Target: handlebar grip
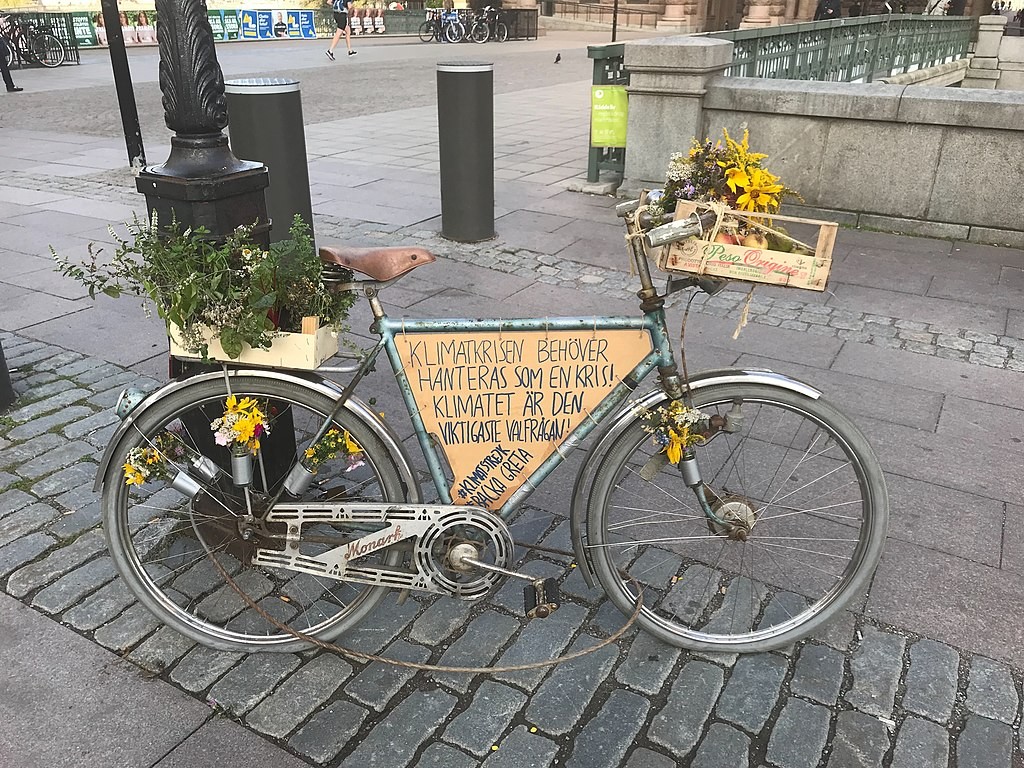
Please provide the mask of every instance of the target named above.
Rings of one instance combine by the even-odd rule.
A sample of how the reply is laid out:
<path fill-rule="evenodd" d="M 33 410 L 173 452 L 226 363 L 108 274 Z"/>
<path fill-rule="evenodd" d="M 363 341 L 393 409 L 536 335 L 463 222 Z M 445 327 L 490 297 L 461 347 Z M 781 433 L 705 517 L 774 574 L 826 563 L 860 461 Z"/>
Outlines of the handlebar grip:
<path fill-rule="evenodd" d="M 684 219 L 671 222 L 658 226 L 646 234 L 646 239 L 649 246 L 654 247 L 664 245 L 697 235 L 713 225 L 717 218 L 717 214 L 712 211 L 701 214 L 695 213 Z"/>

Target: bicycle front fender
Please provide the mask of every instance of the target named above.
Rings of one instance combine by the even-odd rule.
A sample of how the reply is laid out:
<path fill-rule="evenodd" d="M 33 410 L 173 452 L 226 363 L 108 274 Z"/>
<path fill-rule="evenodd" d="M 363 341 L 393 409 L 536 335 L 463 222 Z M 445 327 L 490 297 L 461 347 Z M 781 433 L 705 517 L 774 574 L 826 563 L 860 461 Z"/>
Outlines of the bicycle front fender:
<path fill-rule="evenodd" d="M 592 479 L 601 460 L 614 442 L 635 419 L 640 408 L 651 409 L 669 398 L 662 389 L 656 389 L 635 401 L 635 406 L 622 411 L 600 434 L 576 478 L 571 498 L 570 531 L 576 562 L 588 586 L 594 588 L 597 584 L 587 545 L 587 513 L 588 489 L 592 487 Z M 690 389 L 698 390 L 717 385 L 738 383 L 767 385 L 783 388 L 814 399 L 821 397 L 820 391 L 802 382 L 766 369 L 714 369 L 695 374 L 689 380 Z"/>
<path fill-rule="evenodd" d="M 378 415 L 370 406 L 355 396 L 350 396 L 345 404 L 346 410 L 365 424 L 382 442 L 395 459 L 406 494 L 407 501 L 418 504 L 421 499 L 419 483 L 415 479 L 411 463 L 398 435 Z M 158 401 L 176 391 L 213 378 L 220 379 L 224 375 L 219 370 L 179 380 L 172 381 L 146 396 L 122 421 L 112 436 L 100 461 L 93 489 L 96 493 L 102 490 L 112 457 L 117 447 L 143 414 Z M 339 399 L 342 390 L 332 382 L 314 375 L 309 377 L 273 370 L 251 369 L 247 370 L 232 370 L 230 375 L 242 375 L 289 381 L 308 388 L 335 400 Z"/>

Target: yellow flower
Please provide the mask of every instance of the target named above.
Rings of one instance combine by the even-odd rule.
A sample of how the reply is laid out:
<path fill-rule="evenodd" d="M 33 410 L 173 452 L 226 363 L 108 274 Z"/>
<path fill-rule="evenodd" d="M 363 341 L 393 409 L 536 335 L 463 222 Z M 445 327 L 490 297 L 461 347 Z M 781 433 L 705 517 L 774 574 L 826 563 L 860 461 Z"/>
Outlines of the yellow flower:
<path fill-rule="evenodd" d="M 360 453 L 362 452 L 362 448 L 351 436 L 346 429 L 344 436 L 345 449 L 349 454 Z"/>
<path fill-rule="evenodd" d="M 720 164 L 723 168 L 730 164 L 742 167 L 747 167 L 752 164 L 756 164 L 761 160 L 768 158 L 766 154 L 749 152 L 749 130 L 744 130 L 743 139 L 738 143 L 730 137 L 727 130 L 723 128 L 723 133 L 726 143 L 728 161 Z"/>
<path fill-rule="evenodd" d="M 776 195 L 784 190 L 783 185 L 777 183 L 779 179 L 763 169 L 753 168 L 749 175 L 749 184 L 745 186 L 743 194 L 739 195 L 736 202 L 737 206 L 740 210 L 768 212 L 778 210 L 779 202 Z"/>
<path fill-rule="evenodd" d="M 677 440 L 674 433 L 670 433 L 670 441 L 665 450 L 669 460 L 673 465 L 678 463 L 682 457 L 682 443 Z"/>
<path fill-rule="evenodd" d="M 226 413 L 237 413 L 239 410 L 237 399 L 233 394 L 228 396 L 225 402 L 226 408 Z"/>
<path fill-rule="evenodd" d="M 137 485 L 141 486 L 145 480 L 144 476 L 130 463 L 126 463 L 123 467 L 126 480 L 125 479 L 126 485 Z"/>
<path fill-rule="evenodd" d="M 726 183 L 733 192 L 737 192 L 737 187 L 744 188 L 748 187 L 751 183 L 748 175 L 744 169 L 736 167 L 732 167 L 725 170 Z"/>

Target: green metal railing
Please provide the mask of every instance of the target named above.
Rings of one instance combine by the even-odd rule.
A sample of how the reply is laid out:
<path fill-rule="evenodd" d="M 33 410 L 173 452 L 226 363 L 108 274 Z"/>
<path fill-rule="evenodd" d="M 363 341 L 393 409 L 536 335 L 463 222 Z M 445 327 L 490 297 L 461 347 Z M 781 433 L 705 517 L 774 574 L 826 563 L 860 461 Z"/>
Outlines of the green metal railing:
<path fill-rule="evenodd" d="M 746 77 L 852 82 L 870 82 L 876 78 L 930 67 L 967 57 L 977 20 L 969 17 L 938 17 L 902 14 L 892 14 L 760 28 L 707 33 L 707 36 L 734 42 L 733 60 L 725 75 Z"/>
<path fill-rule="evenodd" d="M 629 75 L 624 66 L 624 43 L 615 43 L 603 45 L 588 45 L 588 57 L 594 60 L 592 85 L 629 85 Z M 588 182 L 593 183 L 599 181 L 601 170 L 608 170 L 622 174 L 624 170 L 625 148 L 619 147 L 596 147 L 590 146 L 588 157 Z"/>
<path fill-rule="evenodd" d="M 539 0 L 540 15 L 596 23 L 611 24 L 614 16 L 617 26 L 655 29 L 660 13 L 649 9 L 632 8 L 624 1 L 617 6 L 611 3 L 579 2 L 575 0 Z"/>

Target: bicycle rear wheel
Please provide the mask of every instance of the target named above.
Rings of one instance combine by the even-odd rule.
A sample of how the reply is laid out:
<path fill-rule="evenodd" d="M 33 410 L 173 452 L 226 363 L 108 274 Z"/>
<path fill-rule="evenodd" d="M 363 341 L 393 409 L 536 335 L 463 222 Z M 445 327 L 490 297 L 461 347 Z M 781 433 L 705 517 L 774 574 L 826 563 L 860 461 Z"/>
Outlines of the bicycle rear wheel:
<path fill-rule="evenodd" d="M 705 516 L 676 466 L 669 463 L 639 418 L 620 435 L 599 465 L 589 501 L 588 544 L 598 578 L 613 604 L 630 615 L 637 597 L 626 573 L 644 586 L 644 607 L 638 620 L 642 627 L 667 643 L 691 649 L 733 652 L 758 652 L 786 646 L 828 621 L 866 586 L 881 554 L 887 525 L 887 500 L 882 471 L 864 436 L 830 404 L 770 385 L 724 384 L 693 392 L 694 405 L 709 416 L 728 416 L 736 431 L 718 433 L 695 453 L 707 498 L 718 517 L 741 523 L 731 534 Z"/>
<path fill-rule="evenodd" d="M 472 25 L 470 32 L 470 37 L 473 42 L 482 44 L 488 41 L 490 34 L 489 28 L 486 22 L 478 21 Z"/>
<path fill-rule="evenodd" d="M 44 67 L 52 68 L 57 67 L 64 63 L 66 56 L 66 50 L 64 44 L 55 36 L 49 33 L 38 33 L 29 42 L 29 48 L 32 58 Z"/>
<path fill-rule="evenodd" d="M 229 471 L 212 480 L 192 468 L 194 460 L 203 456 L 228 469 L 229 450 L 214 443 L 211 421 L 224 415 L 227 392 L 223 378 L 206 379 L 178 389 L 144 410 L 115 450 L 103 485 L 102 517 L 112 559 L 125 582 L 142 603 L 168 626 L 206 646 L 229 651 L 293 651 L 308 645 L 289 632 L 288 628 L 327 640 L 354 626 L 373 609 L 388 589 L 343 582 L 276 568 L 254 566 L 251 561 L 257 548 L 285 550 L 286 525 L 262 520 L 268 495 L 276 490 L 295 460 L 295 444 L 302 451 L 335 403 L 318 388 L 276 378 L 243 374 L 231 377 L 231 391 L 237 399 L 254 398 L 269 417 L 269 434 L 258 454 L 249 499 L 232 481 Z M 362 464 L 333 457 L 320 466 L 313 485 L 299 498 L 299 502 L 354 501 L 402 501 L 406 496 L 399 467 L 388 448 L 366 424 L 348 411 L 342 411 L 333 425 L 350 436 L 362 449 Z M 382 527 L 325 522 L 303 527 L 298 553 L 315 555 L 350 542 Z M 139 462 L 140 451 L 153 448 L 169 467 L 168 478 L 184 467 L 198 486 L 181 492 L 182 480 L 156 480 L 156 472 L 140 485 L 126 485 L 126 464 Z M 392 547 L 370 555 L 366 565 L 397 565 L 402 556 Z M 239 523 L 250 508 L 256 520 L 246 539 Z"/>
<path fill-rule="evenodd" d="M 438 37 L 437 33 L 436 24 L 431 21 L 424 21 L 420 26 L 418 31 L 419 39 L 423 42 L 429 42 Z"/>

